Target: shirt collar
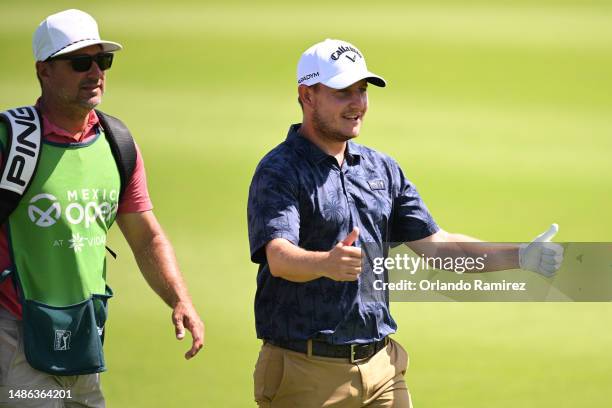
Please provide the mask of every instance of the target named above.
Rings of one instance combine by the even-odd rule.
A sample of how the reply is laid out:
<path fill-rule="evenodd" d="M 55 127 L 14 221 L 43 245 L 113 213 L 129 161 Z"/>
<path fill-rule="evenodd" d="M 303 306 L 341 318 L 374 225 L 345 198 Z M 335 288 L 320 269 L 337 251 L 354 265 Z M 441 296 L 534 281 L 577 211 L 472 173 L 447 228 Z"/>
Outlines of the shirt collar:
<path fill-rule="evenodd" d="M 325 160 L 333 157 L 322 150 L 315 144 L 306 138 L 300 135 L 299 130 L 302 124 L 298 123 L 299 124 L 292 124 L 289 129 L 286 140 L 293 145 L 296 150 L 315 163 L 319 163 Z M 354 160 L 361 156 L 359 145 L 349 140 L 345 152 L 345 156 L 349 164 L 353 164 Z"/>
<path fill-rule="evenodd" d="M 83 130 L 79 136 L 77 136 L 58 126 L 51 122 L 44 113 L 41 113 L 43 129 L 43 137 L 55 136 L 69 139 L 72 142 L 79 142 L 88 136 L 95 132 L 95 128 L 99 125 L 99 119 L 94 110 L 91 110 L 88 116 L 87 122 Z M 36 108 L 41 112 L 41 101 L 39 97 L 36 103 Z"/>

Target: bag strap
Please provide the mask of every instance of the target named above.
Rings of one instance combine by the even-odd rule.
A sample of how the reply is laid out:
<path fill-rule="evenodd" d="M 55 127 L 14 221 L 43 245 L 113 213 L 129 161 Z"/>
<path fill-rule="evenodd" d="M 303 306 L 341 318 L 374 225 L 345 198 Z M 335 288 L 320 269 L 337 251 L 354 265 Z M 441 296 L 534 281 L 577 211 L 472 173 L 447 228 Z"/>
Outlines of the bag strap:
<path fill-rule="evenodd" d="M 129 130 L 121 120 L 95 109 L 96 113 L 105 132 L 105 135 L 110 145 L 112 153 L 115 159 L 120 174 L 121 184 L 120 197 L 121 197 L 130 181 L 136 165 L 136 147 L 132 136 Z"/>
<path fill-rule="evenodd" d="M 0 225 L 4 224 L 10 215 L 18 205 L 22 196 L 27 192 L 39 163 L 43 132 L 39 114 L 34 106 L 28 106 L 9 110 L 0 114 L 0 120 L 6 124 L 8 129 L 7 150 L 1 169 L 0 184 Z"/>

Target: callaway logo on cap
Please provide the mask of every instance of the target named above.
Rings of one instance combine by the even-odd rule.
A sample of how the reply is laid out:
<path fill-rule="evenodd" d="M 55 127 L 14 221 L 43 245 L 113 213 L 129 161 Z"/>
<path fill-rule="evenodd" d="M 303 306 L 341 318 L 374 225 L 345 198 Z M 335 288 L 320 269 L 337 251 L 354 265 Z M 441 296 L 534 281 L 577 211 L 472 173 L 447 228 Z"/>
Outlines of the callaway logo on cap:
<path fill-rule="evenodd" d="M 368 71 L 363 54 L 353 45 L 345 41 L 330 39 L 326 39 L 325 41 L 315 44 L 303 53 L 298 63 L 297 72 L 297 83 L 309 86 L 317 83 L 321 83 L 326 86 L 337 89 L 343 89 L 363 79 L 376 86 L 385 87 L 386 83 L 383 78 Z"/>
<path fill-rule="evenodd" d="M 82 11 L 74 9 L 70 9 L 52 15 L 46 18 L 39 26 L 34 34 L 33 43 L 33 50 L 36 61 L 44 61 L 51 57 L 64 54 L 93 45 L 100 44 L 105 52 L 109 52 L 121 50 L 122 46 L 118 43 L 100 40 L 100 37 L 97 24 L 93 17 Z"/>

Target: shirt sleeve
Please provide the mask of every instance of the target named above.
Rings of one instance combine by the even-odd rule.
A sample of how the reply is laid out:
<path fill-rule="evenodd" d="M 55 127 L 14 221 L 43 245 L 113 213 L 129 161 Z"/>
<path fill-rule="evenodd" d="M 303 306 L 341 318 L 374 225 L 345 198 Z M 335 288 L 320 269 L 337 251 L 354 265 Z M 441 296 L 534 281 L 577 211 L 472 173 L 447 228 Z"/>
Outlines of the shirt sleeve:
<path fill-rule="evenodd" d="M 144 164 L 143 157 L 137 144 L 136 147 L 136 164 L 131 178 L 129 183 L 125 189 L 118 208 L 118 213 L 132 213 L 148 211 L 152 209 L 153 207 L 148 190 Z"/>
<path fill-rule="evenodd" d="M 287 172 L 280 167 L 260 165 L 256 171 L 250 186 L 247 211 L 249 240 L 251 257 L 252 262 L 261 264 L 266 262 L 265 245 L 270 241 L 277 238 L 282 238 L 286 239 L 295 245 L 299 245 L 299 229 L 300 221 L 298 199 L 298 182 Z"/>
<path fill-rule="evenodd" d="M 393 219 L 391 231 L 391 241 L 397 243 L 413 241 L 425 238 L 437 232 L 439 228 L 426 206 L 415 187 L 405 176 L 397 163 L 395 163 L 394 176 L 394 185 L 396 194 L 393 203 Z"/>

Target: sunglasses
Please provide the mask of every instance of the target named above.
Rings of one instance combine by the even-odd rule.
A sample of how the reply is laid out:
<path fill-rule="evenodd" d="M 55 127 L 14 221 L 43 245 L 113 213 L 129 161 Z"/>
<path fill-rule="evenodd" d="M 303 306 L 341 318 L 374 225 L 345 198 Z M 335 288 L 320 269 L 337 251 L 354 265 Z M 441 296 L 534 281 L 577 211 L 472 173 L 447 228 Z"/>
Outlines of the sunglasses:
<path fill-rule="evenodd" d="M 70 61 L 72 69 L 77 72 L 86 72 L 90 70 L 94 60 L 102 72 L 109 69 L 112 65 L 114 54 L 112 53 L 104 52 L 93 55 L 83 55 L 63 56 L 59 56 L 51 58 L 50 60 L 66 60 Z"/>

